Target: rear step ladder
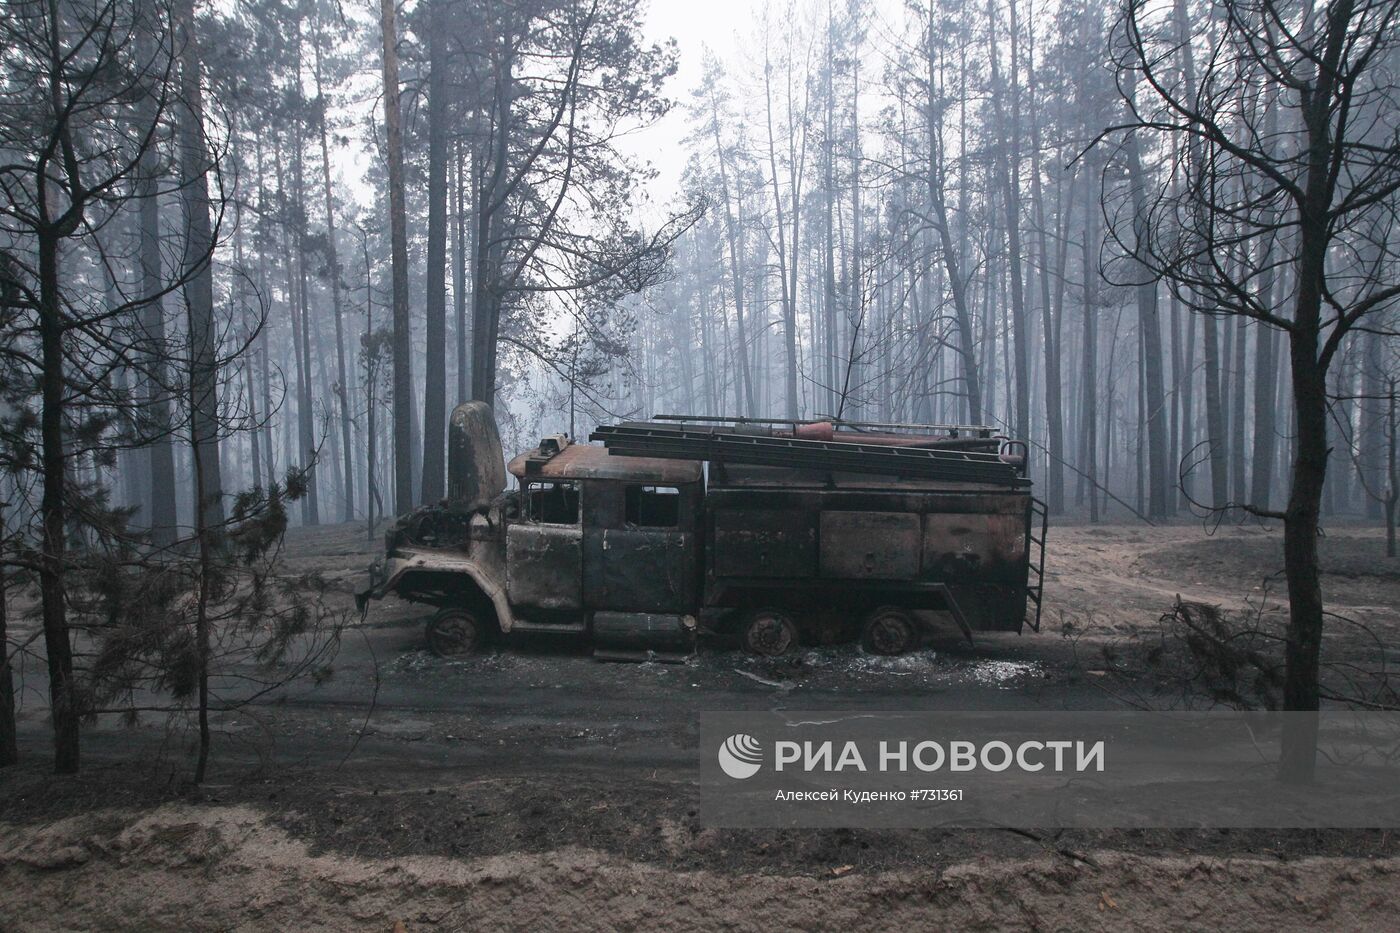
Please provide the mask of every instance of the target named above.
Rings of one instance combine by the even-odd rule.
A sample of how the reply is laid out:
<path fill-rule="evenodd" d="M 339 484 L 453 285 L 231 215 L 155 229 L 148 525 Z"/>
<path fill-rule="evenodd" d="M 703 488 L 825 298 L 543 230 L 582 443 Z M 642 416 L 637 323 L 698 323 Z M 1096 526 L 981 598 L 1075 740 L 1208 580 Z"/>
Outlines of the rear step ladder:
<path fill-rule="evenodd" d="M 1048 527 L 1048 510 L 1046 504 L 1037 498 L 1032 498 L 1030 509 L 1032 521 L 1028 534 L 1028 544 L 1035 549 L 1034 555 L 1028 553 L 1028 570 L 1027 595 L 1035 608 L 1033 619 L 1030 623 L 1032 631 L 1040 632 L 1044 583 L 1044 569 L 1046 538 Z M 1037 537 L 1034 520 L 1039 517 L 1039 532 Z"/>
<path fill-rule="evenodd" d="M 1035 552 L 1027 554 L 1029 572 L 1026 576 L 1026 597 L 1036 604 L 1036 614 L 1030 623 L 1031 632 L 1040 632 L 1040 611 L 1046 587 L 1046 533 L 1050 527 L 1050 511 L 1043 502 L 1033 496 L 1030 502 L 1030 530 L 1025 534 Z M 1040 517 L 1040 536 L 1036 537 L 1036 517 Z"/>

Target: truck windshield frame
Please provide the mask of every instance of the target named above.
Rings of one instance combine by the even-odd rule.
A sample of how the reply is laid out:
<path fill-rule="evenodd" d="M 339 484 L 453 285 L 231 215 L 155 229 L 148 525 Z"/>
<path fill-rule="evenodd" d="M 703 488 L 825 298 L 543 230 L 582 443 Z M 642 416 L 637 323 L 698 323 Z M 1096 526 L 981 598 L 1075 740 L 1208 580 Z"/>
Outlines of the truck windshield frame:
<path fill-rule="evenodd" d="M 578 525 L 580 520 L 580 486 L 577 482 L 533 481 L 525 485 L 522 496 L 522 516 L 525 521 L 534 524 L 563 525 Z"/>

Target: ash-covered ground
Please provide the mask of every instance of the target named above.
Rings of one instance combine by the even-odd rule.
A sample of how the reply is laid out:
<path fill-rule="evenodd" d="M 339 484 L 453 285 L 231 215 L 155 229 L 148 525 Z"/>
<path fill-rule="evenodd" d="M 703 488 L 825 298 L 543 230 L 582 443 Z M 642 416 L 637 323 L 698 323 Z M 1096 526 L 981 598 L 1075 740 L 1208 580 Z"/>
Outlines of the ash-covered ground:
<path fill-rule="evenodd" d="M 685 664 L 594 662 L 585 646 L 561 639 L 513 640 L 469 660 L 446 662 L 423 649 L 424 608 L 384 602 L 344 633 L 329 679 L 276 690 L 241 710 L 218 715 L 210 780 L 190 787 L 192 734 L 162 716 L 100 717 L 84 736 L 85 773 L 73 779 L 49 775 L 43 678 L 26 669 L 20 717 L 23 765 L 0 773 L 0 930 L 129 929 L 610 929 L 886 927 L 911 923 L 959 928 L 1384 929 L 1400 899 L 1400 837 L 1383 831 L 723 831 L 697 821 L 695 715 L 710 710 L 1110 709 L 1145 701 L 1181 702 L 1172 669 L 1135 669 L 1133 646 L 1159 639 L 1178 594 L 1261 628 L 1280 625 L 1285 615 L 1279 532 L 1259 527 L 1081 526 L 1052 529 L 1043 632 L 965 640 L 949 625 L 937 630 L 920 653 L 893 659 L 869 657 L 854 646 L 812 648 L 778 660 L 750 658 L 710 640 Z M 1326 598 L 1341 619 L 1330 626 L 1324 653 L 1349 668 L 1380 670 L 1400 663 L 1400 562 L 1385 559 L 1379 529 L 1331 528 L 1323 546 Z M 376 547 L 357 525 L 292 531 L 287 572 L 320 572 L 346 607 Z"/>

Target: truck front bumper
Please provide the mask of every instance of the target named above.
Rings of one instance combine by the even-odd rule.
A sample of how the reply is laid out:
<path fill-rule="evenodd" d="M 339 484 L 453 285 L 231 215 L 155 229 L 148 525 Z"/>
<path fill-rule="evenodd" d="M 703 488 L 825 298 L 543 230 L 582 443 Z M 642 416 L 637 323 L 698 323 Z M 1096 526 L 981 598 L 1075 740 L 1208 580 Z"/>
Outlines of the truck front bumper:
<path fill-rule="evenodd" d="M 366 614 L 370 600 L 382 598 L 385 594 L 385 588 L 389 578 L 385 558 L 375 560 L 368 570 L 368 584 L 366 588 L 355 593 L 355 602 L 357 610 L 362 617 Z"/>

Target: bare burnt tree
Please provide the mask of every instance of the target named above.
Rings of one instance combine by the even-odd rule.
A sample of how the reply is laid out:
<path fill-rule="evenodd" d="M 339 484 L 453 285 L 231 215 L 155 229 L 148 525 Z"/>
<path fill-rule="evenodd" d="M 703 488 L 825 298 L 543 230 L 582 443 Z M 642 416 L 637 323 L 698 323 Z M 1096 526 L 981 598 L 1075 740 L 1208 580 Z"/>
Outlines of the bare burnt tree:
<path fill-rule="evenodd" d="M 39 586 L 58 772 L 75 772 L 79 763 L 78 727 L 83 705 L 75 679 L 65 580 L 69 525 L 92 517 L 102 501 L 85 496 L 73 466 L 111 456 L 113 413 L 125 401 L 114 388 L 113 373 L 123 368 L 139 370 L 147 348 L 138 313 L 190 282 L 198 257 L 153 287 L 148 281 L 128 297 L 121 289 L 102 291 L 90 287 L 93 272 L 121 267 L 108 249 L 121 218 L 144 198 L 159 196 L 142 180 L 149 153 L 157 147 L 179 94 L 167 10 L 112 2 L 82 3 L 37 0 L 7 4 L 0 35 L 4 87 L 0 97 L 0 231 L 7 321 L 6 362 L 39 386 L 36 413 L 27 394 L 3 428 L 16 467 L 38 472 L 37 547 L 11 559 L 36 575 Z"/>
<path fill-rule="evenodd" d="M 1231 504 L 1253 514 L 1282 520 L 1289 605 L 1283 702 L 1287 710 L 1319 709 L 1319 664 L 1325 615 L 1318 560 L 1319 517 L 1331 446 L 1328 431 L 1328 372 L 1350 337 L 1400 297 L 1389 234 L 1400 202 L 1400 139 L 1393 119 L 1400 101 L 1395 65 L 1400 7 L 1394 0 L 1342 0 L 1324 6 L 1269 0 L 1219 2 L 1183 29 L 1155 5 L 1129 0 L 1117 24 L 1115 59 L 1130 120 L 1117 130 L 1134 135 L 1172 163 L 1147 197 L 1145 220 L 1131 204 L 1109 212 L 1115 245 L 1170 283 L 1178 298 L 1198 313 L 1229 320 L 1243 317 L 1280 332 L 1287 338 L 1296 434 L 1288 505 L 1281 511 L 1240 501 Z M 1310 780 L 1316 757 L 1315 726 L 1285 733 L 1279 773 L 1287 779 Z M 1191 81 L 1175 63 L 1182 42 L 1190 42 L 1196 67 Z M 1275 291 L 1269 277 L 1288 274 L 1293 287 Z"/>
<path fill-rule="evenodd" d="M 216 297 L 246 285 L 244 269 L 219 262 L 234 185 L 226 171 L 228 113 L 203 103 L 202 21 L 189 4 L 48 3 L 8 6 L 3 64 L 7 95 L 0 107 L 0 250 L 0 311 L 7 340 L 0 354 L 0 467 L 14 492 L 2 562 L 17 587 L 38 586 L 58 770 L 67 773 L 79 767 L 79 720 L 98 711 L 113 682 L 128 683 L 138 668 L 146 685 L 170 691 L 199 716 L 201 779 L 209 755 L 211 687 L 231 638 L 267 662 L 286 657 L 292 640 L 305 644 L 306 622 L 320 617 L 303 606 L 266 610 L 264 581 L 287 519 L 283 503 L 306 489 L 302 473 L 239 497 L 227 518 L 220 475 L 221 447 L 229 437 L 262 427 L 228 387 L 250 379 L 242 364 L 266 321 L 264 304 L 256 315 Z M 193 529 L 133 524 L 139 504 L 114 504 L 108 470 L 134 470 L 128 455 L 155 442 L 190 452 Z M 158 235 L 160 253 L 152 263 L 148 208 L 156 202 L 179 210 Z"/>
<path fill-rule="evenodd" d="M 696 210 L 681 213 L 648 233 L 633 229 L 629 213 L 637 182 L 645 175 L 617 147 L 622 133 L 660 118 L 670 106 L 660 92 L 662 82 L 674 69 L 674 51 L 642 42 L 638 8 L 624 0 L 557 0 L 496 9 L 481 18 L 479 43 L 469 51 L 469 66 L 487 91 L 475 141 L 481 154 L 472 183 L 475 247 L 473 264 L 471 389 L 473 398 L 494 402 L 503 323 L 512 309 L 528 304 L 532 296 L 623 286 L 634 292 L 656 282 L 668 256 L 669 244 L 695 220 Z M 603 78 L 615 70 L 627 71 L 629 80 L 615 83 Z M 528 333 L 515 333 L 517 344 L 528 343 Z"/>
<path fill-rule="evenodd" d="M 397 514 L 408 512 L 413 506 L 411 431 L 412 410 L 411 329 L 408 289 L 408 256 L 403 171 L 403 142 L 401 124 L 400 88 L 396 6 L 393 0 L 381 0 L 382 65 L 384 88 L 386 155 L 388 166 L 388 193 L 391 237 L 393 348 L 393 455 L 395 482 L 394 509 Z"/>

